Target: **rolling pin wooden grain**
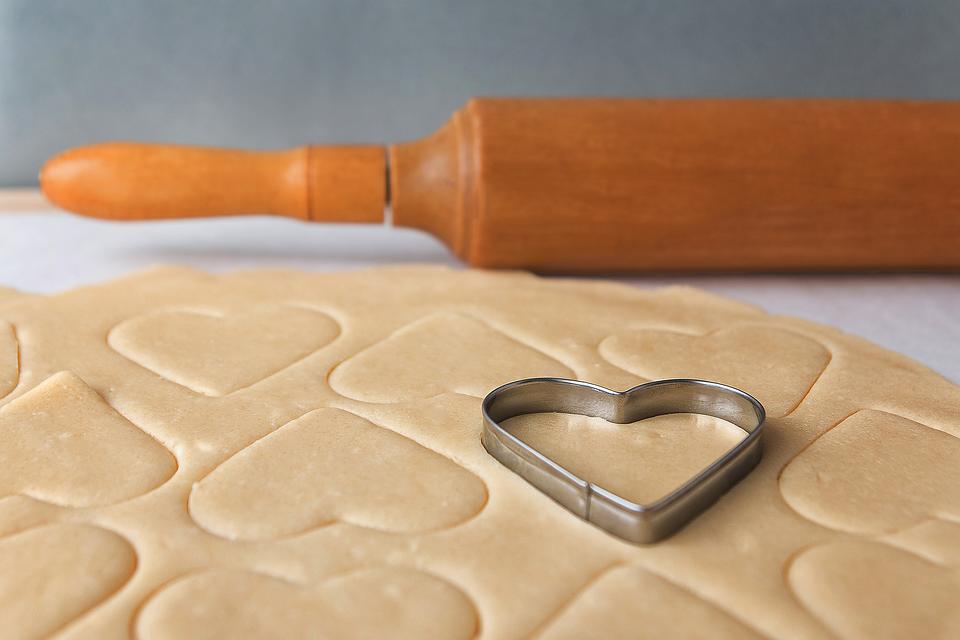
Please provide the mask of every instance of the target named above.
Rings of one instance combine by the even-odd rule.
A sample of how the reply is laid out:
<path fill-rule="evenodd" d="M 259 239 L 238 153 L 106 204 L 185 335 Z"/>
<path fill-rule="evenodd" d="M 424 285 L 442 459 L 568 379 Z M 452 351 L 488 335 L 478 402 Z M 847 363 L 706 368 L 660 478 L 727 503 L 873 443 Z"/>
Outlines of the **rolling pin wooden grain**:
<path fill-rule="evenodd" d="M 473 99 L 434 134 L 414 142 L 382 146 L 309 146 L 280 152 L 256 152 L 114 142 L 70 150 L 48 161 L 41 174 L 41 186 L 51 201 L 68 210 L 108 219 L 141 219 L 271 213 L 317 222 L 380 222 L 389 203 L 395 224 L 430 231 L 472 266 L 566 272 L 738 270 L 954 269 L 960 267 L 960 103 L 818 100 L 578 99 Z"/>

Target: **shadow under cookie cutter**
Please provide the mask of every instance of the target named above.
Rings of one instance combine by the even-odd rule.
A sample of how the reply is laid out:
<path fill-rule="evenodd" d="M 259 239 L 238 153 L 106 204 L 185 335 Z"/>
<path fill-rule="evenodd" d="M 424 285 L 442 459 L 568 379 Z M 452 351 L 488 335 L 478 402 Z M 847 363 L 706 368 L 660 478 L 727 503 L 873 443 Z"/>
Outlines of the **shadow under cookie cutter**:
<path fill-rule="evenodd" d="M 574 514 L 625 540 L 635 543 L 652 543 L 672 534 L 702 512 L 755 467 L 761 457 L 765 410 L 756 398 L 734 387 L 714 382 L 691 379 L 656 380 L 619 393 L 588 382 L 559 378 L 532 378 L 508 383 L 490 392 L 482 402 L 483 428 L 481 439 L 484 449 L 505 466 Z M 580 478 L 504 429 L 500 423 L 510 418 L 526 414 L 552 412 L 576 414 L 601 418 L 614 423 L 626 424 L 665 414 L 690 413 L 712 416 L 726 420 L 745 430 L 747 436 L 712 463 L 673 491 L 649 504 L 637 504 Z"/>

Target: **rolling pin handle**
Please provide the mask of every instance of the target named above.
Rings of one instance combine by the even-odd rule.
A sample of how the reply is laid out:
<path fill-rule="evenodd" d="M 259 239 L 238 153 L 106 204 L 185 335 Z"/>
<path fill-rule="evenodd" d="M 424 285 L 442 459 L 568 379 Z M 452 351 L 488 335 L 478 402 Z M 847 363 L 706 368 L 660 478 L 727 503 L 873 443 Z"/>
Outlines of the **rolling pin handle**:
<path fill-rule="evenodd" d="M 112 142 L 69 150 L 49 160 L 40 172 L 41 187 L 48 199 L 62 208 L 95 217 L 116 220 L 137 220 L 253 214 L 272 214 L 313 221 L 346 222 L 382 222 L 386 203 L 386 149 L 377 145 L 307 146 L 288 150 L 259 152 L 186 146 Z"/>

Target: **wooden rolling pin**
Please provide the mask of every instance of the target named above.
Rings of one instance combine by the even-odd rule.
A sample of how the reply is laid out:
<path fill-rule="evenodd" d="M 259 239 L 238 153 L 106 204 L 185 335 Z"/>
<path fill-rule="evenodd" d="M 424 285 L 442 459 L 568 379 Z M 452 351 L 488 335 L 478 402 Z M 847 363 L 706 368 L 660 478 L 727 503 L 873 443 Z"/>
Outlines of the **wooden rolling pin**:
<path fill-rule="evenodd" d="M 387 146 L 309 146 L 273 153 L 115 142 L 70 150 L 48 161 L 41 174 L 42 189 L 55 204 L 78 213 L 109 219 L 140 219 L 270 213 L 317 222 L 382 222 L 388 204 L 395 224 L 430 231 L 470 265 L 568 272 L 746 270 L 950 269 L 960 267 L 960 103 L 810 100 L 587 99 L 473 99 L 435 133 L 421 140 Z"/>

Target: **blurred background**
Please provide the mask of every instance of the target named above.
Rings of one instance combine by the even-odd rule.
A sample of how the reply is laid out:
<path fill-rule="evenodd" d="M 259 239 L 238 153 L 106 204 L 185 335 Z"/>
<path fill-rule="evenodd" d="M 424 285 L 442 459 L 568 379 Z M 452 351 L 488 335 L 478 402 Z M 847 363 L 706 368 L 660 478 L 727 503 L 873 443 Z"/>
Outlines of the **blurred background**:
<path fill-rule="evenodd" d="M 112 278 L 159 263 L 185 264 L 210 271 L 271 267 L 330 270 L 409 262 L 459 264 L 437 240 L 421 232 L 377 226 L 317 225 L 260 217 L 113 224 L 46 210 L 34 188 L 38 169 L 47 157 L 70 146 L 120 139 L 266 148 L 328 142 L 386 142 L 417 138 L 435 129 L 472 95 L 558 95 L 848 97 L 960 99 L 960 3 L 956 0 L 532 0 L 270 0 L 126 0 L 0 0 L 0 285 L 47 293 Z M 833 324 L 910 355 L 960 382 L 960 281 L 956 275 L 860 275 L 715 275 L 630 278 L 637 285 L 690 284 L 757 304 L 771 311 Z"/>
<path fill-rule="evenodd" d="M 115 138 L 270 148 L 314 142 L 381 142 L 415 138 L 431 131 L 471 95 L 794 96 L 960 98 L 960 3 L 955 0 L 637 0 L 631 1 L 283 0 L 166 0 L 162 2 L 94 0 L 0 0 L 0 187 L 32 186 L 43 159 L 66 147 Z"/>

